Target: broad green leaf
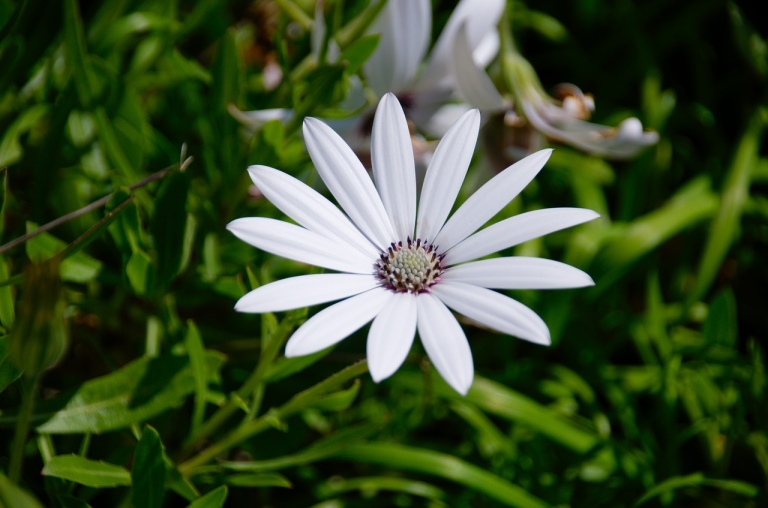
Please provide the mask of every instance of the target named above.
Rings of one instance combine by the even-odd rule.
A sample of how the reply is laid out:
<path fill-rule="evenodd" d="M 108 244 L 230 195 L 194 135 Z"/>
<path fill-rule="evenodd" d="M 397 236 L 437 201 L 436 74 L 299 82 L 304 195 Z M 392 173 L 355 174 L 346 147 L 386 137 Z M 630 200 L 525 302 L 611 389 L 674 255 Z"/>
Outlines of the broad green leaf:
<path fill-rule="evenodd" d="M 430 484 L 405 478 L 381 476 L 363 477 L 345 479 L 336 478 L 320 485 L 316 490 L 318 496 L 322 498 L 332 497 L 347 492 L 358 490 L 362 493 L 373 493 L 383 490 L 397 492 L 437 500 L 446 500 L 448 497 L 444 491 Z"/>
<path fill-rule="evenodd" d="M 719 208 L 715 214 L 701 260 L 694 290 L 689 296 L 688 302 L 691 303 L 704 297 L 738 233 L 741 216 L 749 192 L 750 176 L 753 167 L 757 165 L 763 130 L 766 123 L 766 111 L 758 109 L 754 115 L 736 150 L 735 156 L 726 176 L 722 191 Z"/>
<path fill-rule="evenodd" d="M 228 492 L 227 486 L 223 485 L 196 500 L 189 505 L 188 508 L 222 508 L 226 500 Z"/>
<path fill-rule="evenodd" d="M 136 448 L 131 474 L 131 500 L 134 507 L 151 508 L 161 508 L 165 491 L 166 465 L 162 443 L 159 435 L 155 429 L 148 425 L 144 429 L 140 440 Z"/>
<path fill-rule="evenodd" d="M 491 380 L 476 375 L 472 386 L 466 397 L 462 397 L 453 390 L 438 375 L 433 375 L 434 389 L 436 394 L 444 398 L 468 402 L 489 413 L 527 426 L 581 455 L 595 448 L 600 442 L 599 436 L 592 431 L 585 429 L 561 416 L 554 411 L 519 393 Z M 412 389 L 425 390 L 424 375 L 402 371 L 394 380 Z"/>
<path fill-rule="evenodd" d="M 225 476 L 224 480 L 226 484 L 238 487 L 277 487 L 290 488 L 292 485 L 288 479 L 282 475 L 275 473 L 260 473 L 256 474 L 237 474 Z"/>
<path fill-rule="evenodd" d="M 200 333 L 193 321 L 189 320 L 185 343 L 194 379 L 195 399 L 194 397 L 195 405 L 192 423 L 192 430 L 194 432 L 199 427 L 203 420 L 205 412 L 205 407 L 207 396 L 207 384 L 209 376 L 206 370 L 205 351 Z"/>
<path fill-rule="evenodd" d="M 178 274 L 181 266 L 185 244 L 184 240 L 187 220 L 186 203 L 189 186 L 189 176 L 185 173 L 175 172 L 166 178 L 161 185 L 156 196 L 156 204 L 150 228 L 157 254 L 157 261 L 158 283 L 162 287 L 171 282 L 174 277 Z"/>
<path fill-rule="evenodd" d="M 126 266 L 126 275 L 133 289 L 140 295 L 146 295 L 153 291 L 155 284 L 155 280 L 157 276 L 157 271 L 150 257 L 144 252 L 137 249 L 131 256 Z"/>
<path fill-rule="evenodd" d="M 31 494 L 14 484 L 0 471 L 0 508 L 43 508 L 43 505 Z"/>
<path fill-rule="evenodd" d="M 89 459 L 75 455 L 60 455 L 52 458 L 44 467 L 42 471 L 43 475 L 60 478 L 91 487 L 99 488 L 131 485 L 131 476 L 128 470 L 119 466 Z"/>
<path fill-rule="evenodd" d="M 36 430 L 43 433 L 64 434 L 93 432 L 98 433 L 126 427 L 132 424 L 144 421 L 182 403 L 193 390 L 194 381 L 188 358 L 184 356 L 166 356 L 157 358 L 141 358 L 110 374 L 86 382 L 74 391 L 59 394 L 40 403 L 32 421 L 39 424 Z M 209 351 L 206 355 L 207 371 L 212 376 L 217 373 L 223 362 L 223 355 Z M 0 424 L 15 422 L 16 416 L 2 416 Z"/>
<path fill-rule="evenodd" d="M 62 280 L 83 283 L 91 281 L 98 275 L 102 268 L 101 262 L 83 252 L 77 252 L 61 262 L 60 269 Z M 46 261 L 67 248 L 68 244 L 46 232 L 38 235 L 27 241 L 25 245 L 26 252 L 30 260 L 35 263 Z M 27 222 L 27 234 L 37 229 L 37 225 L 31 222 Z"/>
<path fill-rule="evenodd" d="M 340 55 L 339 61 L 348 64 L 346 69 L 348 74 L 355 74 L 360 68 L 370 57 L 375 51 L 380 39 L 380 34 L 371 34 L 360 38 L 348 46 Z"/>
<path fill-rule="evenodd" d="M 9 385 L 15 381 L 22 375 L 22 371 L 19 370 L 9 356 L 8 345 L 8 336 L 0 337 L 0 393 L 2 393 L 7 387 Z"/>
<path fill-rule="evenodd" d="M 483 469 L 448 454 L 391 443 L 378 443 L 374 444 L 360 444 L 337 453 L 335 458 L 358 462 L 376 464 L 384 467 L 416 472 L 440 477 L 476 490 L 505 505 L 520 508 L 547 508 L 548 504 L 519 487 Z"/>
<path fill-rule="evenodd" d="M 38 104 L 26 110 L 8 127 L 7 127 L 0 143 L 0 167 L 12 165 L 19 161 L 23 154 L 22 146 L 19 138 L 31 129 L 48 113 L 49 109 L 48 105 L 44 104 Z M 7 170 L 3 178 L 7 178 Z"/>
<path fill-rule="evenodd" d="M 704 336 L 708 343 L 713 344 L 719 344 L 730 347 L 735 347 L 737 342 L 738 332 L 737 303 L 733 292 L 730 288 L 726 288 L 715 295 L 710 305 L 708 316 L 703 328 Z"/>
<path fill-rule="evenodd" d="M 724 480 L 708 479 L 701 471 L 693 474 L 685 476 L 678 476 L 670 478 L 650 489 L 633 505 L 637 507 L 658 496 L 672 492 L 678 489 L 687 487 L 708 486 L 731 491 L 742 495 L 746 497 L 754 497 L 759 493 L 759 489 L 755 486 L 745 482 L 730 480 Z"/>

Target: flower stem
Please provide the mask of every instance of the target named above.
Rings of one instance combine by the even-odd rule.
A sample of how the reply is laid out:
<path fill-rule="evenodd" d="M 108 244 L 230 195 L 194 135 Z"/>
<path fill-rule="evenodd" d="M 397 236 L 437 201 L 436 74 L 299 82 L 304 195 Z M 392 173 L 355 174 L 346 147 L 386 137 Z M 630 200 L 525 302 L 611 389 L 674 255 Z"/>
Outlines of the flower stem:
<path fill-rule="evenodd" d="M 23 454 L 31 418 L 40 381 L 41 375 L 37 374 L 31 380 L 23 390 L 22 399 L 22 403 L 16 424 L 14 439 L 12 446 L 9 468 L 9 479 L 16 484 L 20 479 L 23 460 Z"/>
<path fill-rule="evenodd" d="M 294 324 L 290 318 L 283 321 L 271 337 L 259 360 L 257 367 L 237 392 L 236 395 L 243 399 L 256 395 L 254 403 L 260 405 L 260 399 L 263 395 L 263 380 L 269 367 L 279 352 Z M 194 432 L 185 442 L 181 453 L 182 457 L 188 456 L 197 445 L 201 441 L 209 436 L 214 432 L 240 409 L 233 396 L 216 413 Z M 254 414 L 250 414 L 248 419 L 253 419 Z"/>
<path fill-rule="evenodd" d="M 192 470 L 205 464 L 216 457 L 255 435 L 271 427 L 276 422 L 307 407 L 320 396 L 336 388 L 350 380 L 368 371 L 367 361 L 363 360 L 344 369 L 304 391 L 297 394 L 280 407 L 271 410 L 259 418 L 245 422 L 227 435 L 221 440 L 202 451 L 197 455 L 179 465 L 178 469 L 182 475 L 188 476 Z"/>

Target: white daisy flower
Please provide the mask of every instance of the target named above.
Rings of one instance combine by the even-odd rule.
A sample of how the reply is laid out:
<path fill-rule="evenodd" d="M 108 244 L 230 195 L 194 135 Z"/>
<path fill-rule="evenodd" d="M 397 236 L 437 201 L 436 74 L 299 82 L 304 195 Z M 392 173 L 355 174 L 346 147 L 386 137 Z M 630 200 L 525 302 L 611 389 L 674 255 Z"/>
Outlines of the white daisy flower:
<path fill-rule="evenodd" d="M 472 158 L 480 123 L 479 111 L 468 111 L 451 127 L 440 142 L 428 167 L 418 206 L 413 153 L 404 112 L 394 94 L 386 94 L 378 106 L 372 130 L 372 160 L 375 185 L 351 149 L 336 132 L 317 119 L 307 118 L 304 123 L 304 140 L 318 172 L 344 212 L 312 188 L 281 171 L 263 166 L 249 166 L 250 177 L 263 194 L 298 225 L 267 218 L 240 218 L 227 226 L 237 237 L 258 248 L 280 256 L 340 272 L 299 276 L 277 281 L 251 291 L 236 303 L 236 311 L 256 313 L 282 311 L 339 300 L 343 300 L 310 317 L 288 340 L 285 353 L 288 357 L 307 355 L 332 346 L 373 320 L 367 341 L 367 356 L 372 377 L 377 383 L 393 374 L 405 360 L 417 332 L 435 368 L 458 393 L 466 394 L 473 380 L 473 361 L 467 338 L 449 308 L 489 328 L 539 344 L 550 345 L 549 329 L 537 314 L 522 304 L 491 289 L 541 289 L 592 286 L 593 280 L 580 270 L 555 261 L 524 257 L 495 258 L 469 262 L 537 237 L 597 218 L 595 211 L 573 208 L 558 208 L 533 211 L 509 218 L 476 232 L 531 181 L 547 161 L 552 150 L 542 150 L 507 168 L 474 193 L 452 216 L 448 217 Z"/>

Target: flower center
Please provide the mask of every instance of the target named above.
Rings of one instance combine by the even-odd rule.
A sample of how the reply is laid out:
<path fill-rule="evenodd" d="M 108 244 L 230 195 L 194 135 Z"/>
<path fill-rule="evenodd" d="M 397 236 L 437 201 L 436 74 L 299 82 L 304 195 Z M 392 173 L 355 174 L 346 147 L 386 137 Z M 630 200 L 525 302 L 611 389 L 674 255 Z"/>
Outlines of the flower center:
<path fill-rule="evenodd" d="M 375 276 L 387 287 L 396 292 L 404 292 L 417 293 L 426 292 L 433 285 L 439 281 L 439 277 L 443 273 L 442 262 L 445 254 L 437 254 L 436 247 L 419 239 L 413 241 L 409 238 L 404 246 L 402 241 L 397 243 L 393 242 L 387 250 L 381 253 L 380 258 L 375 265 Z"/>

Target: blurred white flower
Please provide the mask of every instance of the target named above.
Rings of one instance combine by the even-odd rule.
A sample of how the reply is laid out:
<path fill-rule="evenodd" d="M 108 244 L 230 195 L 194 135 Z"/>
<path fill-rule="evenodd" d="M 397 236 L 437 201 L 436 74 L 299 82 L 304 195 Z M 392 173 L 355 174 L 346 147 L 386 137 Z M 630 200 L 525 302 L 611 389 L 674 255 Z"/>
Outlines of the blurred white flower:
<path fill-rule="evenodd" d="M 487 327 L 539 344 L 550 344 L 549 329 L 537 314 L 522 304 L 491 289 L 541 289 L 592 286 L 592 279 L 580 270 L 555 261 L 526 257 L 496 258 L 469 262 L 534 238 L 596 218 L 599 214 L 587 209 L 562 208 L 533 211 L 509 218 L 475 232 L 521 192 L 548 160 L 551 150 L 537 152 L 495 176 L 448 217 L 471 161 L 480 123 L 478 110 L 467 111 L 447 132 L 438 145 L 427 171 L 418 206 L 413 152 L 404 111 L 394 95 L 388 93 L 380 102 L 373 123 L 371 149 L 375 185 L 349 146 L 329 126 L 311 117 L 304 121 L 304 138 L 315 167 L 344 212 L 312 188 L 283 172 L 264 166 L 251 166 L 248 173 L 265 196 L 299 225 L 267 218 L 241 218 L 230 223 L 227 228 L 245 242 L 274 254 L 343 273 L 306 275 L 280 280 L 251 291 L 236 303 L 236 311 L 257 313 L 281 311 L 344 299 L 314 315 L 294 333 L 286 345 L 286 357 L 306 355 L 330 347 L 373 320 L 366 345 L 371 376 L 377 382 L 393 374 L 406 359 L 417 329 L 423 345 L 437 371 L 459 393 L 466 394 L 473 380 L 472 356 L 466 336 L 448 307 Z"/>
<path fill-rule="evenodd" d="M 499 35 L 496 27 L 503 11 L 505 0 L 461 0 L 453 12 L 423 67 L 423 72 L 419 73 L 429 45 L 432 21 L 430 0 L 389 0 L 370 31 L 381 35 L 377 48 L 363 67 L 367 83 L 379 98 L 390 91 L 399 97 L 408 118 L 423 132 L 432 137 L 440 138 L 451 124 L 470 108 L 466 105 L 448 104 L 455 94 L 455 87 L 450 70 L 450 63 L 453 41 L 460 26 L 466 26 L 467 45 L 471 48 L 473 61 L 482 68 L 496 56 L 499 46 Z M 368 149 L 373 108 L 361 114 L 342 120 L 328 120 L 329 124 L 358 152 L 364 152 Z M 285 109 L 241 112 L 231 105 L 229 112 L 249 129 L 256 130 L 269 120 L 289 121 L 293 111 Z M 362 108 L 367 101 L 361 81 L 353 79 L 348 98 L 342 106 L 351 111 Z M 313 30 L 313 54 L 320 55 L 319 45 L 325 32 L 322 10 L 317 10 Z M 328 57 L 338 56 L 339 50 L 331 40 Z"/>
<path fill-rule="evenodd" d="M 461 27 L 453 41 L 453 55 L 451 67 L 458 95 L 469 104 L 485 112 L 507 112 L 506 124 L 517 128 L 525 120 L 538 131 L 552 139 L 602 157 L 621 159 L 632 158 L 642 150 L 658 142 L 658 133 L 644 130 L 638 118 L 627 118 L 617 128 L 586 122 L 595 107 L 593 96 L 584 93 L 573 84 L 562 84 L 555 88 L 560 100 L 550 97 L 544 90 L 531 64 L 519 54 L 505 55 L 505 64 L 508 70 L 516 104 L 502 96 L 483 69 L 477 65 L 473 57 L 467 28 Z M 525 118 L 515 118 L 513 107 L 516 105 Z"/>

